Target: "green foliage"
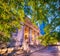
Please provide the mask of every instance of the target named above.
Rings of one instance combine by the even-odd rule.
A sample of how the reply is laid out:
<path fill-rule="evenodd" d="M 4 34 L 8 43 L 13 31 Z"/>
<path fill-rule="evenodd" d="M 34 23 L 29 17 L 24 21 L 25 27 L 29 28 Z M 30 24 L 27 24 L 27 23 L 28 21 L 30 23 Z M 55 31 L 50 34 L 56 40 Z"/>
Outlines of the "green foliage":
<path fill-rule="evenodd" d="M 57 35 L 57 39 L 60 43 L 60 32 L 58 32 Z"/>
<path fill-rule="evenodd" d="M 47 34 L 45 34 L 44 36 L 39 37 L 39 40 L 41 40 L 41 43 L 40 44 L 44 45 L 44 46 L 47 46 L 47 45 L 53 45 L 57 43 L 57 39 L 56 38 L 58 38 L 53 34 L 53 35 L 51 35 L 47 33 Z M 53 35 L 54 35 L 54 36 Z"/>
<path fill-rule="evenodd" d="M 21 21 L 24 22 L 23 16 L 24 18 L 24 12 L 23 8 L 24 2 L 22 0 L 22 2 L 19 0 L 0 0 L 0 40 L 2 41 L 6 41 L 4 40 L 8 41 L 7 38 L 8 40 L 11 36 L 11 32 L 15 32 L 16 28 L 20 28 L 21 25 L 20 24 Z"/>
<path fill-rule="evenodd" d="M 28 6 L 31 6 L 32 7 L 33 13 L 32 13 L 32 21 L 35 23 L 36 22 L 40 23 L 41 25 L 42 21 L 44 21 L 46 23 L 46 27 L 44 28 L 44 31 L 45 31 L 45 35 L 43 35 L 42 37 L 40 37 L 40 39 L 42 42 L 41 42 L 44 45 L 56 44 L 56 42 L 60 39 L 60 36 L 58 36 L 57 32 L 54 32 L 57 26 L 60 26 L 60 14 L 58 8 L 60 7 L 58 5 L 59 5 L 59 1 L 58 0 L 51 0 L 49 1 L 49 0 L 39 0 L 38 2 L 37 0 L 31 0 L 28 2 Z M 50 20 L 51 21 L 50 23 L 48 21 Z M 49 18 L 49 20 L 48 19 Z M 50 17 L 50 18 L 49 17 Z M 42 39 L 41 39 L 42 38 Z"/>
<path fill-rule="evenodd" d="M 11 37 L 11 32 L 15 32 L 16 28 L 18 28 L 19 29 L 21 25 L 20 26 L 20 22 L 24 22 L 24 21 L 23 17 L 25 16 L 24 10 L 24 6 L 29 6 L 31 8 L 32 12 L 33 13 L 29 13 L 30 9 L 26 9 L 28 10 L 28 16 L 30 14 L 32 19 L 31 20 L 35 26 L 36 22 L 39 22 L 37 23 L 41 24 L 43 20 L 46 24 L 46 26 L 44 30 L 46 34 L 42 37 L 44 39 L 43 44 L 44 42 L 46 46 L 47 43 L 47 45 L 53 42 L 54 43 L 56 39 L 60 39 L 56 37 L 58 36 L 56 35 L 60 35 L 59 34 L 55 34 L 55 33 L 54 31 L 51 35 L 51 32 L 55 30 L 56 27 L 60 25 L 60 13 L 58 8 L 59 6 L 58 7 L 59 3 L 58 5 L 59 0 L 37 0 L 39 1 L 35 0 L 0 0 L 0 40 L 4 41 L 2 40 L 4 39 L 5 40 L 6 37 L 7 39 Z M 48 22 L 48 17 L 51 21 L 51 23 Z M 54 42 L 52 40 L 53 38 Z"/>

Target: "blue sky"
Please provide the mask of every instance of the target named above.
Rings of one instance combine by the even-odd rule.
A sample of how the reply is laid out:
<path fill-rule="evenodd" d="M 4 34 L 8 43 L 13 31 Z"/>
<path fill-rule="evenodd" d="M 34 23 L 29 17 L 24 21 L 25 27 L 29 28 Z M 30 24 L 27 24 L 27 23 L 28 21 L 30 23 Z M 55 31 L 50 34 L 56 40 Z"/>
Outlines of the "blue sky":
<path fill-rule="evenodd" d="M 30 19 L 31 17 L 31 15 L 29 15 L 33 12 L 32 11 L 30 6 L 24 6 L 24 11 L 26 16 L 27 15 Z M 44 30 L 45 24 L 43 21 L 42 24 L 39 25 L 40 31 L 40 32 L 43 36 L 45 34 Z M 51 17 L 48 17 L 48 23 L 51 23 L 51 21 L 54 17 L 52 14 Z M 56 4 L 56 8 L 60 7 L 59 6 L 59 2 L 57 0 L 57 3 L 54 3 L 52 4 Z M 56 27 L 56 31 L 60 31 L 59 30 L 60 27 Z M 47 8 L 51 7 L 47 4 L 46 7 Z M 54 14 L 57 15 L 57 13 Z M 50 12 L 49 13 L 50 15 Z"/>
<path fill-rule="evenodd" d="M 43 21 L 41 25 L 40 23 L 39 29 L 40 27 L 40 32 L 43 36 L 45 34 L 44 30 L 45 24 Z"/>

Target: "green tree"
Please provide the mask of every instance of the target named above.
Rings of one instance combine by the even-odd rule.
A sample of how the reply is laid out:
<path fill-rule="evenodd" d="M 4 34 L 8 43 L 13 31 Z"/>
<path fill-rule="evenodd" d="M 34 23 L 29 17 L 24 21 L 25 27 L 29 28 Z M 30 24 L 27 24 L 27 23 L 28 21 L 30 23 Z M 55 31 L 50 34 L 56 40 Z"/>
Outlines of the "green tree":
<path fill-rule="evenodd" d="M 14 32 L 16 29 L 17 27 L 19 29 L 21 25 L 20 24 L 21 20 L 23 22 L 24 21 L 23 16 L 24 18 L 24 9 L 23 11 L 24 1 L 22 0 L 23 1 L 19 0 L 0 0 L 0 41 L 4 41 L 10 38 L 11 36 L 11 32 Z"/>
<path fill-rule="evenodd" d="M 39 1 L 35 0 L 29 0 L 28 2 L 28 6 L 31 6 L 33 11 L 32 14 L 32 20 L 31 18 L 32 22 L 36 23 L 37 22 L 41 24 L 43 20 L 45 22 L 46 26 L 44 29 L 45 33 L 46 34 L 42 36 L 42 43 L 43 45 L 56 44 L 56 43 L 58 40 L 57 36 L 58 38 L 58 34 L 57 33 L 59 32 L 56 31 L 56 27 L 60 26 L 60 15 L 59 4 L 59 0 L 48 0 L 50 1 L 46 0 L 37 0 Z M 40 38 L 41 38 L 41 37 L 40 36 Z"/>
<path fill-rule="evenodd" d="M 51 38 L 52 39 L 56 39 L 57 37 L 57 33 L 55 31 L 56 27 L 60 25 L 60 11 L 59 7 L 60 9 L 59 4 L 59 0 L 0 0 L 0 37 L 2 41 L 4 38 L 4 37 L 8 37 L 8 39 L 11 35 L 11 31 L 15 31 L 16 27 L 17 28 L 19 29 L 21 25 L 20 24 L 21 20 L 23 23 L 24 19 L 23 18 L 26 14 L 27 11 L 27 16 L 28 15 L 32 16 L 31 17 L 31 19 L 30 20 L 34 23 L 32 24 L 36 24 L 37 21 L 40 25 L 42 22 L 43 21 L 44 21 L 46 25 L 45 29 L 44 30 L 46 34 L 43 36 L 43 39 L 47 40 L 46 41 L 47 44 L 49 39 L 50 40 L 50 36 Z M 28 7 L 26 12 L 25 13 L 24 9 L 25 6 L 30 7 L 29 9 Z M 51 21 L 49 24 L 49 19 Z M 50 42 L 49 40 L 49 43 L 53 41 L 51 40 Z M 51 33 L 52 31 L 52 35 Z"/>

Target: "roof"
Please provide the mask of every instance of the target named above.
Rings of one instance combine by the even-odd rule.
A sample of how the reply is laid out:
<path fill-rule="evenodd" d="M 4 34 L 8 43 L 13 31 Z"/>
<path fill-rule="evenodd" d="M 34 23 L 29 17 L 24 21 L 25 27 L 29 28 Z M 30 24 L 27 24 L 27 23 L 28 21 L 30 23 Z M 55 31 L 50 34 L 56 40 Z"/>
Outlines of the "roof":
<path fill-rule="evenodd" d="M 25 17 L 25 22 L 23 23 L 35 31 L 39 33 L 40 31 L 37 25 L 37 28 L 31 21 L 28 17 Z"/>

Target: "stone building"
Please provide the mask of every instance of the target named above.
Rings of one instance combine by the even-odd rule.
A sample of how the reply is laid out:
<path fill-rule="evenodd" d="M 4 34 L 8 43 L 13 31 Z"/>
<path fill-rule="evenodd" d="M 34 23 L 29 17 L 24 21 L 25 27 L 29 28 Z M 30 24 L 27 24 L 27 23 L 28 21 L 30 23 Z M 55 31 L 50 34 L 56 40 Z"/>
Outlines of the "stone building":
<path fill-rule="evenodd" d="M 38 38 L 39 35 L 40 37 L 40 31 L 38 27 L 34 26 L 30 20 L 29 21 L 28 17 L 25 17 L 25 22 L 20 24 L 22 24 L 22 25 L 20 30 L 17 30 L 17 33 L 13 33 L 12 35 L 11 42 L 11 46 L 19 46 L 23 44 L 26 40 L 27 39 L 30 45 L 31 44 L 36 44 L 34 43 L 38 44 L 38 42 L 39 42 L 37 38 Z"/>

